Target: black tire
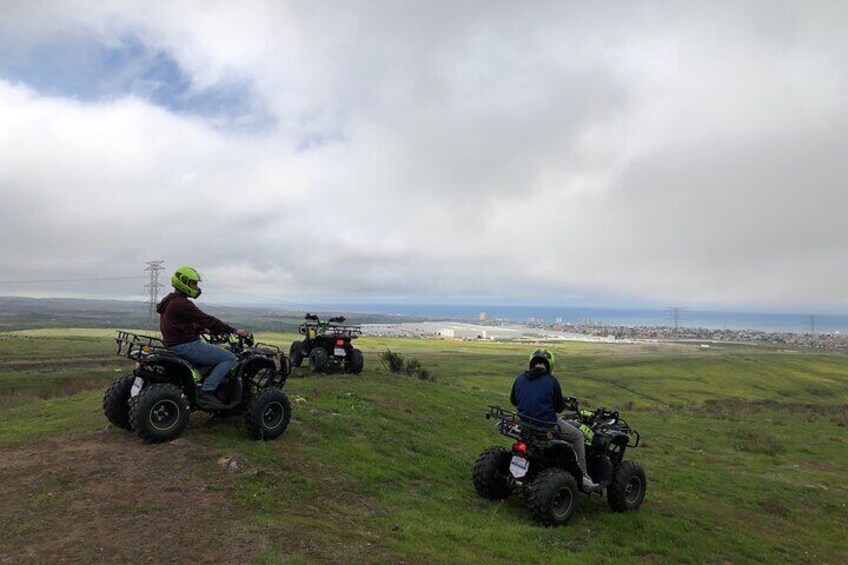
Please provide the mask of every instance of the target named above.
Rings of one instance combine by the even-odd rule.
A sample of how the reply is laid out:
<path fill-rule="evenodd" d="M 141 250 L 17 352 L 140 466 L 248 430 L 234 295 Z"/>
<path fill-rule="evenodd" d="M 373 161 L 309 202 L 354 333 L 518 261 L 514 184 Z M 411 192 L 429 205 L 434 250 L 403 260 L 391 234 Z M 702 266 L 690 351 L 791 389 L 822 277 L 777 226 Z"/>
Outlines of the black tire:
<path fill-rule="evenodd" d="M 532 515 L 537 521 L 546 526 L 559 526 L 567 523 L 574 515 L 578 506 L 579 498 L 579 491 L 575 479 L 568 473 L 561 469 L 546 469 L 539 474 L 529 487 L 527 495 L 527 502 Z"/>
<path fill-rule="evenodd" d="M 312 348 L 309 357 L 310 368 L 312 373 L 321 373 L 326 371 L 329 363 L 329 357 L 327 352 L 321 347 Z"/>
<path fill-rule="evenodd" d="M 140 437 L 149 442 L 154 443 L 169 441 L 179 436 L 188 424 L 190 415 L 190 406 L 188 400 L 180 388 L 169 384 L 155 384 L 141 390 L 130 404 L 130 411 L 129 415 L 132 428 Z"/>
<path fill-rule="evenodd" d="M 353 348 L 350 355 L 347 360 L 347 366 L 346 368 L 347 372 L 357 374 L 361 373 L 364 367 L 364 356 L 361 350 Z"/>
<path fill-rule="evenodd" d="M 609 505 L 613 511 L 620 512 L 636 510 L 640 507 L 644 499 L 647 484 L 645 472 L 636 461 L 624 461 L 615 471 L 612 481 L 607 490 L 607 496 Z"/>
<path fill-rule="evenodd" d="M 277 438 L 286 430 L 291 418 L 292 410 L 289 398 L 281 389 L 269 387 L 260 390 L 254 397 L 246 413 L 246 422 L 249 433 L 254 439 L 269 440 Z"/>
<path fill-rule="evenodd" d="M 304 356 L 301 342 L 295 342 L 291 344 L 290 351 L 290 357 L 291 363 L 293 367 L 300 367 L 304 359 Z"/>
<path fill-rule="evenodd" d="M 131 430 L 131 426 L 129 416 L 129 403 L 131 390 L 135 377 L 132 372 L 119 378 L 107 388 L 103 398 L 102 406 L 104 414 L 110 423 L 116 426 L 124 429 Z"/>
<path fill-rule="evenodd" d="M 489 447 L 480 454 L 473 467 L 472 476 L 476 492 L 484 498 L 492 500 L 504 499 L 512 493 L 515 487 L 515 482 L 509 470 L 510 463 L 512 456 L 508 450 L 502 447 Z"/>

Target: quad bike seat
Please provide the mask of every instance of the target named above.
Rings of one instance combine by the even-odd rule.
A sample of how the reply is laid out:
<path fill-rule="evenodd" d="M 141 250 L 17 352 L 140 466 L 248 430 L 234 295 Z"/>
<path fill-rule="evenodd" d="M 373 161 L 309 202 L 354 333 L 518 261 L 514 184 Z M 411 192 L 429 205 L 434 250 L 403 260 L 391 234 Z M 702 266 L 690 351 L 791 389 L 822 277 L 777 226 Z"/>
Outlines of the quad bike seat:
<path fill-rule="evenodd" d="M 160 351 L 153 354 L 159 359 L 172 361 L 197 370 L 200 375 L 204 377 L 209 375 L 216 365 L 196 365 L 191 363 L 185 359 L 170 351 Z"/>

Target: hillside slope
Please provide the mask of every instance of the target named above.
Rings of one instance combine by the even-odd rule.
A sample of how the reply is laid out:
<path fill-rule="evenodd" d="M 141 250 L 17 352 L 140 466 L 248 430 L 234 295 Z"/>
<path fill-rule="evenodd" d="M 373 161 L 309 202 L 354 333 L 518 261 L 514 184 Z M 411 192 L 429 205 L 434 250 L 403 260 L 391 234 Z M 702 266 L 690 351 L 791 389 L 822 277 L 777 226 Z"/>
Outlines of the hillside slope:
<path fill-rule="evenodd" d="M 621 407 L 645 438 L 644 447 L 630 453 L 647 469 L 649 485 L 645 506 L 634 514 L 613 514 L 600 497 L 584 498 L 575 520 L 566 528 L 546 529 L 533 524 L 518 498 L 492 504 L 475 496 L 469 473 L 477 454 L 488 445 L 507 444 L 482 416 L 487 403 L 507 404 L 510 384 L 525 362 L 526 346 L 432 341 L 362 339 L 368 357 L 364 375 L 292 378 L 286 386 L 297 407 L 290 428 L 277 442 L 258 443 L 248 440 L 241 421 L 216 421 L 197 414 L 181 440 L 153 447 L 106 424 L 99 410 L 102 387 L 118 367 L 108 366 L 90 385 L 98 388 L 45 400 L 27 400 L 25 394 L 0 414 L 0 478 L 7 504 L 0 506 L 0 563 L 60 559 L 79 561 L 174 560 L 282 562 L 570 562 L 845 562 L 848 495 L 845 470 L 848 466 L 848 369 L 842 356 L 790 355 L 749 348 L 719 348 L 706 352 L 686 347 L 556 345 L 563 389 L 590 404 Z M 376 353 L 389 348 L 417 357 L 438 375 L 435 383 L 387 374 L 379 365 Z M 0 337 L 0 362 L 31 360 L 30 336 L 19 334 L 13 348 L 8 337 Z M 60 381 L 64 370 L 25 363 L 14 375 L 16 386 L 47 377 Z M 38 337 L 44 355 L 55 356 L 79 338 L 72 331 Z M 109 351 L 109 339 L 88 335 L 92 349 Z M 287 345 L 287 337 L 268 335 L 261 338 Z M 80 378 L 73 364 L 67 378 Z"/>

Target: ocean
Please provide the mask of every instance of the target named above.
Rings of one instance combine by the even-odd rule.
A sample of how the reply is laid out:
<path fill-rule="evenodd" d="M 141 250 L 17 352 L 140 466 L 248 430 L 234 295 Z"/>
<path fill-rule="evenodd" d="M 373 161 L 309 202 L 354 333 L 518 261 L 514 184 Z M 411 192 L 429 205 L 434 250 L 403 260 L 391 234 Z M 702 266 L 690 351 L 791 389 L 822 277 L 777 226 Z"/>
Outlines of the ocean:
<path fill-rule="evenodd" d="M 531 319 L 552 323 L 560 319 L 564 323 L 575 324 L 590 320 L 598 324 L 636 326 L 674 326 L 673 314 L 670 310 L 595 308 L 540 306 L 444 305 L 400 304 L 349 304 L 332 306 L 342 311 L 402 315 L 429 318 L 474 321 L 479 319 L 481 312 L 485 312 L 489 321 L 501 320 L 525 323 Z M 679 326 L 718 329 L 743 330 L 747 329 L 780 332 L 848 332 L 848 315 L 838 314 L 825 314 L 771 313 L 685 310 L 679 312 Z"/>

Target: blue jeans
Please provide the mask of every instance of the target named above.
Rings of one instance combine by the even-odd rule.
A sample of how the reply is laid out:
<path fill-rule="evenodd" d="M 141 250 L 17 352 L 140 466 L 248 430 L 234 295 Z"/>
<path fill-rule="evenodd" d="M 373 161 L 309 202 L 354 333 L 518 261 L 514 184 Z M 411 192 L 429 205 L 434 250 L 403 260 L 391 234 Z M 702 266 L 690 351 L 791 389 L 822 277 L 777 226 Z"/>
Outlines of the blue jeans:
<path fill-rule="evenodd" d="M 215 365 L 215 367 L 204 381 L 201 388 L 207 392 L 212 392 L 216 389 L 227 374 L 236 365 L 237 357 L 232 353 L 222 348 L 207 343 L 201 339 L 195 341 L 170 347 L 169 350 L 196 366 Z"/>

